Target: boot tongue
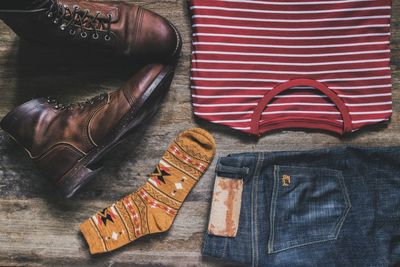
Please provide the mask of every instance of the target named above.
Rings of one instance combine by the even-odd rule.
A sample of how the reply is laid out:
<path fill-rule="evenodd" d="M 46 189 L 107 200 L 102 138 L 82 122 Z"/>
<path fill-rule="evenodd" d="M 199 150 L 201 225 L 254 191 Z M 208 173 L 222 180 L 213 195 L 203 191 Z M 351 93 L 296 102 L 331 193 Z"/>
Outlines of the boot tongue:
<path fill-rule="evenodd" d="M 30 9 L 38 9 L 48 7 L 51 5 L 51 0 L 33 0 L 27 7 L 28 11 Z"/>

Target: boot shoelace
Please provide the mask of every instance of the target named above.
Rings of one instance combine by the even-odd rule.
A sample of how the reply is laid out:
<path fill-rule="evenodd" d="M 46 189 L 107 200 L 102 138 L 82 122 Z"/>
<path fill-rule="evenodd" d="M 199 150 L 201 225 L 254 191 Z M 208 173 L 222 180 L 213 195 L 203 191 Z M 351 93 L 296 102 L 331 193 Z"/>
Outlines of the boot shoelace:
<path fill-rule="evenodd" d="M 49 18 L 52 19 L 54 24 L 60 24 L 61 22 L 60 29 L 64 31 L 70 27 L 69 35 L 76 35 L 75 25 L 80 28 L 80 34 L 83 39 L 88 37 L 87 31 L 86 33 L 85 28 L 89 28 L 93 32 L 92 39 L 98 39 L 99 37 L 98 30 L 105 30 L 106 34 L 104 38 L 107 42 L 111 40 L 111 31 L 112 15 L 108 13 L 107 18 L 100 17 L 101 12 L 97 11 L 95 15 L 90 14 L 90 11 L 86 9 L 84 10 L 80 10 L 79 6 L 75 5 L 71 8 L 66 5 L 61 4 L 54 0 L 50 0 L 49 7 L 47 13 L 46 13 Z"/>
<path fill-rule="evenodd" d="M 48 98 L 47 96 L 47 103 L 51 105 L 52 105 L 53 108 L 60 110 L 72 110 L 77 107 L 81 109 L 89 105 L 93 105 L 105 99 L 108 95 L 107 93 L 103 93 L 105 94 L 101 94 L 91 99 L 89 99 L 84 102 L 80 102 L 72 104 L 65 104 L 58 102 L 59 101 L 55 98 L 49 96 Z"/>

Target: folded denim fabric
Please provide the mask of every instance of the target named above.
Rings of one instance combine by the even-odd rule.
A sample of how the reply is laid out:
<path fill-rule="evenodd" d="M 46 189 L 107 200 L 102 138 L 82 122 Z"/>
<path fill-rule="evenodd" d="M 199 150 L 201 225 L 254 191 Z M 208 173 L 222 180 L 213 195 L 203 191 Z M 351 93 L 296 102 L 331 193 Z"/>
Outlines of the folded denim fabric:
<path fill-rule="evenodd" d="M 235 154 L 220 158 L 216 168 L 216 191 L 221 190 L 219 182 L 221 178 L 242 181 L 242 187 L 240 215 L 237 221 L 236 214 L 238 198 L 236 187 L 226 187 L 223 195 L 234 196 L 234 201 L 227 201 L 225 206 L 218 205 L 219 198 L 214 196 L 212 206 L 218 206 L 221 214 L 226 214 L 226 220 L 210 220 L 213 224 L 206 235 L 203 248 L 203 254 L 225 260 L 258 266 L 274 267 L 301 266 L 332 266 L 355 267 L 400 266 L 400 147 L 367 148 L 355 147 L 334 148 L 306 151 Z M 213 233 L 216 229 L 230 229 L 231 231 Z M 238 228 L 232 231 L 232 225 Z M 219 213 L 214 209 L 213 214 Z"/>

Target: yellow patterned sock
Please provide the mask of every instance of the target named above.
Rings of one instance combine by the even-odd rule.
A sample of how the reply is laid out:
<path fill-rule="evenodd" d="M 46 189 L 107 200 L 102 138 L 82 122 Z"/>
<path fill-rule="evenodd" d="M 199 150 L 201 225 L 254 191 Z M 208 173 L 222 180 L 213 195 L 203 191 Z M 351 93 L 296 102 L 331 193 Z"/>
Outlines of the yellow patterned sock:
<path fill-rule="evenodd" d="M 178 211 L 189 193 L 203 174 L 208 168 L 215 154 L 215 142 L 212 136 L 206 131 L 199 128 L 195 128 L 182 132 L 170 145 L 146 183 L 134 193 L 129 195 L 93 216 L 80 225 L 80 229 L 88 243 L 91 254 L 103 253 L 114 250 L 148 234 L 164 232 L 170 228 Z"/>

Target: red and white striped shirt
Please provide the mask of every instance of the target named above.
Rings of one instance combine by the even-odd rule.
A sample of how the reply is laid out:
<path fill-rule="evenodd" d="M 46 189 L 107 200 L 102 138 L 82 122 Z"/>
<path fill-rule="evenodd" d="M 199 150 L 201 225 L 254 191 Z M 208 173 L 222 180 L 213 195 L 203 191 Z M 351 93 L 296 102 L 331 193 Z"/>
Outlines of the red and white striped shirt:
<path fill-rule="evenodd" d="M 328 130 L 341 134 L 354 131 L 366 125 L 390 120 L 392 109 L 390 58 L 390 28 L 391 0 L 271 0 L 267 1 L 241 0 L 189 0 L 192 18 L 193 40 L 191 89 L 195 115 L 203 119 L 228 126 L 252 134 L 259 135 L 271 130 L 287 128 L 312 128 Z"/>

